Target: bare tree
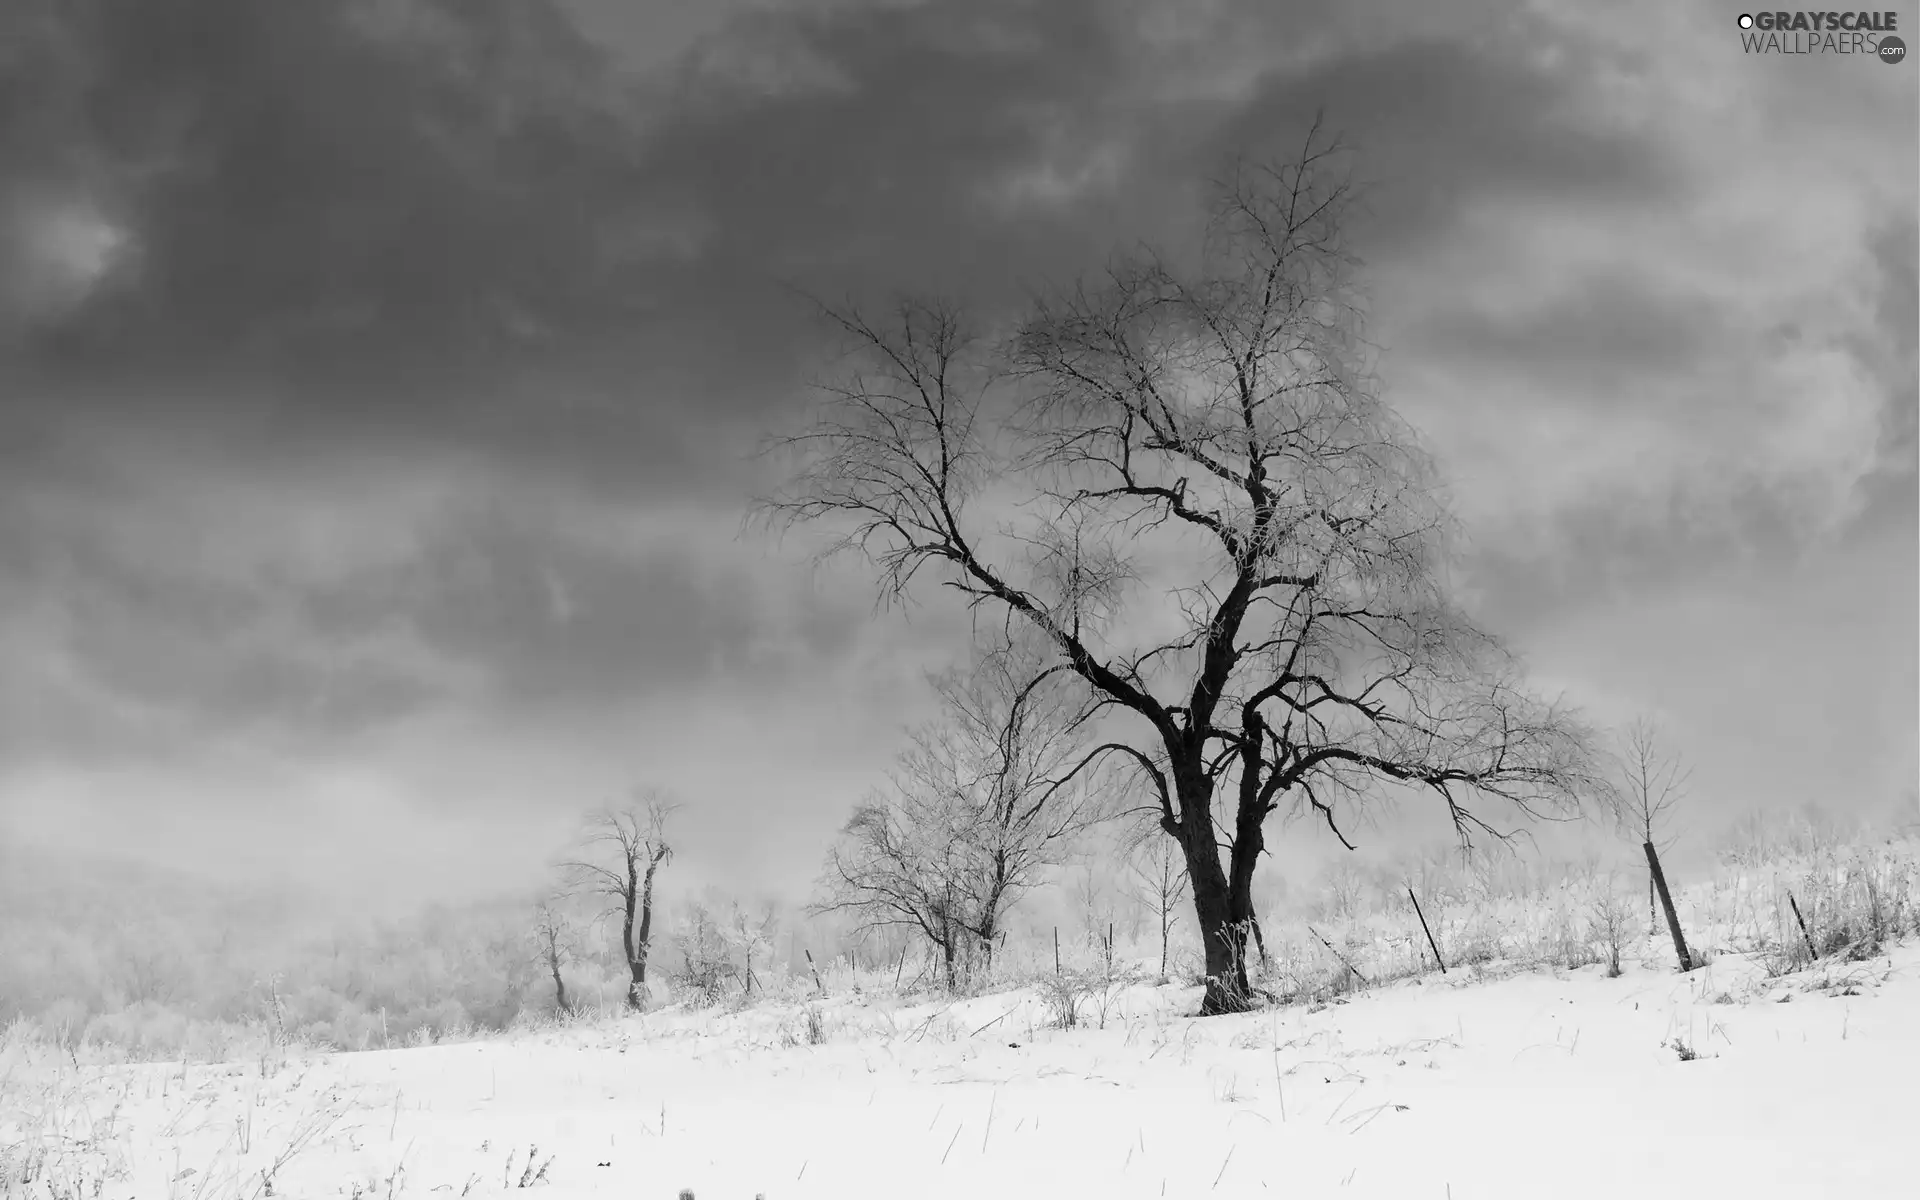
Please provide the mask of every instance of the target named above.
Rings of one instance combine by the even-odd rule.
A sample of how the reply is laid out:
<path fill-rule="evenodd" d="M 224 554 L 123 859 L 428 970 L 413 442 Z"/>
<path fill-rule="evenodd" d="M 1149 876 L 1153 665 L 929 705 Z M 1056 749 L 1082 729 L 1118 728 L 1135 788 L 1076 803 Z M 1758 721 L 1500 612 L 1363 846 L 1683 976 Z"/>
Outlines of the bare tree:
<path fill-rule="evenodd" d="M 1086 948 L 1097 951 L 1106 946 L 1106 954 L 1111 955 L 1110 939 L 1116 915 L 1115 880 L 1112 876 L 1113 846 L 1109 845 L 1089 847 L 1089 852 L 1068 877 L 1068 889 L 1076 910 Z"/>
<path fill-rule="evenodd" d="M 942 703 L 941 716 L 915 732 L 886 789 L 858 805 L 829 855 L 818 912 L 845 910 L 861 913 L 868 927 L 899 924 L 917 930 L 941 956 L 949 989 L 956 985 L 961 967 L 977 953 L 987 968 L 1006 913 L 1048 868 L 1066 861 L 1077 838 L 1106 814 L 1097 778 L 1073 771 L 1085 749 L 1077 691 L 1068 687 L 1069 673 L 1035 666 L 1031 651 L 1011 641 L 979 655 L 969 671 L 938 675 L 933 681 Z"/>
<path fill-rule="evenodd" d="M 724 936 L 741 952 L 746 992 L 750 997 L 756 978 L 753 965 L 757 957 L 765 953 L 771 963 L 771 954 L 779 929 L 778 911 L 772 901 L 763 901 L 753 909 L 734 900 L 730 905 L 729 923 Z"/>
<path fill-rule="evenodd" d="M 826 524 L 838 533 L 825 552 L 856 551 L 881 570 L 882 601 L 909 600 L 922 573 L 1032 632 L 1131 730 L 1090 750 L 1086 759 L 1130 762 L 1153 789 L 1161 828 L 1184 848 L 1207 966 L 1206 1014 L 1246 1007 L 1245 947 L 1254 920 L 1252 883 L 1268 817 L 1283 807 L 1317 814 L 1339 838 L 1343 807 L 1413 787 L 1439 799 L 1462 840 L 1502 830 L 1473 801 L 1500 800 L 1519 818 L 1571 814 L 1592 781 L 1584 729 L 1565 711 L 1526 692 L 1510 656 L 1452 602 L 1445 585 L 1448 515 L 1414 435 L 1369 387 L 1357 296 L 1342 228 L 1353 192 L 1334 172 L 1339 150 L 1316 126 L 1296 157 L 1277 165 L 1239 161 L 1220 183 L 1201 249 L 1183 266 L 1146 249 L 1119 255 L 1104 276 L 1037 304 L 1011 340 L 997 347 L 945 301 L 903 300 L 888 323 L 827 309 L 858 355 L 809 430 L 780 444 L 801 458 L 786 489 L 757 510 L 775 527 Z"/>
<path fill-rule="evenodd" d="M 1670 827 L 1673 811 L 1683 798 L 1691 773 L 1677 753 L 1664 744 L 1655 723 L 1643 716 L 1632 722 L 1621 736 L 1616 753 L 1619 786 L 1617 802 L 1623 829 L 1630 839 L 1665 854 L 1675 842 Z M 1649 872 L 1648 887 L 1650 924 L 1657 920 L 1655 882 Z"/>
<path fill-rule="evenodd" d="M 676 807 L 659 791 L 646 791 L 634 806 L 595 813 L 588 819 L 578 847 L 582 856 L 560 864 L 573 894 L 594 896 L 605 900 L 608 914 L 618 914 L 621 920 L 620 946 L 630 977 L 626 1003 L 631 1010 L 643 1009 L 654 914 L 654 887 L 657 870 L 670 861 L 673 852 L 664 829 Z"/>
<path fill-rule="evenodd" d="M 1162 834 L 1157 827 L 1146 827 L 1130 844 L 1127 857 L 1127 882 L 1133 895 L 1156 916 L 1160 941 L 1160 959 L 1159 978 L 1165 981 L 1168 971 L 1171 932 L 1177 907 L 1185 897 L 1187 885 L 1187 869 L 1184 856 L 1178 843 Z"/>
<path fill-rule="evenodd" d="M 564 963 L 577 949 L 577 930 L 561 906 L 559 897 L 546 897 L 535 903 L 533 914 L 532 935 L 536 952 L 550 974 L 555 990 L 557 1008 L 563 1014 L 572 1015 L 575 1009 L 566 989 L 562 971 Z"/>
<path fill-rule="evenodd" d="M 732 961 L 734 946 L 730 932 L 716 914 L 718 897 L 710 892 L 709 898 L 717 902 L 689 901 L 676 920 L 674 939 L 682 962 L 674 982 L 701 1003 L 714 1004 L 720 1002 L 732 981 L 743 976 L 742 968 Z"/>

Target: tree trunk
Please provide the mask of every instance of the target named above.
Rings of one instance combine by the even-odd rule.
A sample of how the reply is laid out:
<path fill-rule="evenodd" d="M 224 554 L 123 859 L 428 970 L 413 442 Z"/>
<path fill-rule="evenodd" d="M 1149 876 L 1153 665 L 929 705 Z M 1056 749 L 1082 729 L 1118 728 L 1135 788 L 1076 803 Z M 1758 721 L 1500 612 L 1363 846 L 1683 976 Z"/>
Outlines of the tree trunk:
<path fill-rule="evenodd" d="M 653 897 L 654 877 L 659 863 L 656 859 L 649 862 L 638 890 L 638 929 L 634 927 L 635 900 L 630 898 L 627 907 L 624 942 L 630 978 L 627 1000 L 628 1007 L 636 1011 L 643 1010 L 646 1002 L 646 982 L 653 912 Z"/>
<path fill-rule="evenodd" d="M 1198 930 L 1202 941 L 1206 978 L 1200 1016 L 1246 1011 L 1248 991 L 1245 963 L 1246 925 L 1234 902 L 1234 889 L 1217 851 L 1211 811 L 1211 782 L 1196 768 L 1176 768 L 1174 781 L 1179 794 L 1182 818 L 1178 835 L 1186 859 Z"/>
<path fill-rule="evenodd" d="M 1236 923 L 1244 927 L 1241 943 L 1243 957 L 1247 933 L 1252 935 L 1262 967 L 1266 965 L 1267 957 L 1263 934 L 1258 922 L 1252 895 L 1252 882 L 1259 854 L 1264 847 L 1261 819 L 1243 811 L 1236 821 L 1236 835 L 1230 858 L 1230 895 Z"/>
<path fill-rule="evenodd" d="M 549 966 L 556 992 L 556 1000 L 558 1008 L 563 1014 L 572 1014 L 572 1007 L 566 992 L 564 981 L 561 972 L 557 954 L 550 952 L 549 957 Z"/>
<path fill-rule="evenodd" d="M 626 1001 L 628 1008 L 637 1011 L 645 1008 L 645 982 L 646 964 L 644 952 L 633 949 L 630 944 L 627 959 L 630 977 Z"/>
<path fill-rule="evenodd" d="M 1161 952 L 1159 978 L 1163 981 L 1167 978 L 1172 907 L 1169 896 L 1163 894 L 1159 916 L 1160 922 Z"/>
<path fill-rule="evenodd" d="M 625 1002 L 629 1009 L 637 1011 L 642 1007 L 642 986 L 644 979 L 643 968 L 637 964 L 634 941 L 636 909 L 638 901 L 638 883 L 631 858 L 628 863 L 628 871 L 623 898 L 621 948 L 630 973 L 630 982 Z"/>
<path fill-rule="evenodd" d="M 1204 858 L 1213 856 L 1209 846 L 1206 852 L 1190 864 L 1196 920 L 1203 942 L 1206 980 L 1200 1015 L 1216 1015 L 1245 1011 L 1248 986 L 1245 970 L 1245 925 L 1235 921 L 1225 873 L 1215 861 L 1209 870 Z"/>

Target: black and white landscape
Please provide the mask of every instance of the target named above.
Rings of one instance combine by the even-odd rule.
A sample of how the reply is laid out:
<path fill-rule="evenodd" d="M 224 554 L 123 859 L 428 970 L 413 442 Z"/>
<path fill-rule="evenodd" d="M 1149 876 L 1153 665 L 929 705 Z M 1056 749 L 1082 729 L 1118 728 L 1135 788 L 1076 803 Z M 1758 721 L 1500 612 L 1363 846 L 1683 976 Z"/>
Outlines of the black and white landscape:
<path fill-rule="evenodd" d="M 1873 54 L 1714 4 L 1096 0 L 10 0 L 0 7 L 0 1199 L 97 1200 L 488 1196 L 907 1197 L 1909 1195 L 1920 1040 L 1920 86 L 1896 44 L 1920 11 L 1849 16 Z"/>

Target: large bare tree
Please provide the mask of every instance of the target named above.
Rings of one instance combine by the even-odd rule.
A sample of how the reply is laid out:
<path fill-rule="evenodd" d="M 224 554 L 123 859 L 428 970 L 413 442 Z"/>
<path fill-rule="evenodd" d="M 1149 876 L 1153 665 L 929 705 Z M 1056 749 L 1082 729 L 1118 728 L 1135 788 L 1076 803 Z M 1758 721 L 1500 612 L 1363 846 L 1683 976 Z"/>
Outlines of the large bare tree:
<path fill-rule="evenodd" d="M 599 897 L 607 904 L 606 913 L 620 916 L 620 949 L 631 976 L 626 1001 L 629 1009 L 643 1009 L 654 916 L 654 885 L 657 871 L 671 860 L 673 850 L 666 837 L 667 822 L 676 808 L 661 791 L 644 791 L 636 803 L 619 810 L 606 809 L 589 817 L 578 844 L 579 857 L 560 864 L 572 894 Z"/>
<path fill-rule="evenodd" d="M 922 573 L 1032 630 L 1127 728 L 1088 754 L 1130 761 L 1152 788 L 1162 830 L 1184 849 L 1208 976 L 1203 1013 L 1231 1012 L 1247 1005 L 1245 943 L 1254 918 L 1251 884 L 1269 816 L 1287 806 L 1317 813 L 1337 836 L 1344 806 L 1411 787 L 1436 797 L 1462 839 L 1500 830 L 1483 802 L 1497 799 L 1513 818 L 1571 812 L 1591 781 L 1586 733 L 1567 712 L 1528 693 L 1504 648 L 1450 601 L 1445 578 L 1448 514 L 1418 440 L 1371 388 L 1344 222 L 1354 194 L 1338 167 L 1341 149 L 1315 126 L 1297 155 L 1278 162 L 1238 161 L 1221 181 L 1198 249 L 1178 260 L 1144 249 L 1118 255 L 1104 275 L 1037 303 L 1009 341 L 982 337 L 954 304 L 908 299 L 884 322 L 850 309 L 826 310 L 858 354 L 844 379 L 827 388 L 814 425 L 781 444 L 800 458 L 787 487 L 758 510 L 776 527 L 821 524 L 836 532 L 827 552 L 858 551 L 880 568 L 884 598 L 907 600 Z"/>
<path fill-rule="evenodd" d="M 1088 746 L 1082 731 L 1084 688 L 1015 639 L 981 654 L 968 670 L 944 673 L 932 680 L 942 703 L 940 716 L 915 732 L 887 788 L 857 806 L 828 857 L 819 911 L 858 911 L 869 925 L 903 925 L 919 931 L 942 957 L 947 985 L 953 988 L 963 962 L 977 954 L 990 967 L 993 943 L 1010 908 L 1049 869 L 1067 861 L 1077 838 L 1105 815 L 1107 795 L 1094 777 L 1073 771 Z"/>

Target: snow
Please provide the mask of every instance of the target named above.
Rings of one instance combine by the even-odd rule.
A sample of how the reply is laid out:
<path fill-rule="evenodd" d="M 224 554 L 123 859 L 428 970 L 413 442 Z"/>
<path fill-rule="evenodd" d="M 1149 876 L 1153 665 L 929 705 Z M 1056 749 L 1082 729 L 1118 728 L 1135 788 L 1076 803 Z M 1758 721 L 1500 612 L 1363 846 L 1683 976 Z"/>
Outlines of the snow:
<path fill-rule="evenodd" d="M 527 1184 L 548 1196 L 792 1200 L 814 1197 L 1052 1197 L 1339 1196 L 1413 1198 L 1915 1196 L 1912 1138 L 1920 1110 L 1920 949 L 1908 945 L 1880 958 L 1769 979 L 1755 960 L 1729 954 L 1686 976 L 1652 966 L 1506 974 L 1460 970 L 1370 989 L 1333 1004 L 1196 1020 L 1197 988 L 1133 986 L 1087 1007 L 1081 1029 L 1047 1028 L 1047 1006 L 1032 992 L 923 1004 L 841 998 L 817 1002 L 822 1041 L 809 1044 L 805 1007 L 791 1003 L 730 1012 L 670 1010 L 466 1044 L 233 1063 L 82 1068 L 16 1047 L 0 1053 L 0 1122 L 36 1131 L 47 1150 L 37 1184 L 0 1186 L 0 1194 L 159 1197 L 494 1196 Z"/>

